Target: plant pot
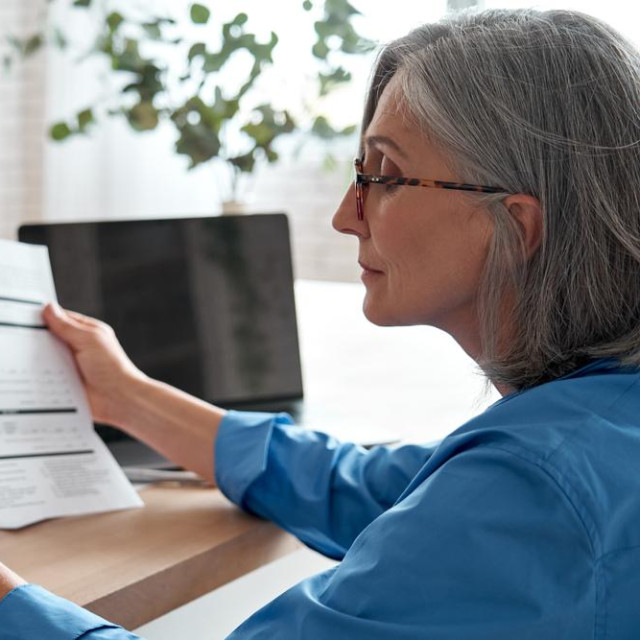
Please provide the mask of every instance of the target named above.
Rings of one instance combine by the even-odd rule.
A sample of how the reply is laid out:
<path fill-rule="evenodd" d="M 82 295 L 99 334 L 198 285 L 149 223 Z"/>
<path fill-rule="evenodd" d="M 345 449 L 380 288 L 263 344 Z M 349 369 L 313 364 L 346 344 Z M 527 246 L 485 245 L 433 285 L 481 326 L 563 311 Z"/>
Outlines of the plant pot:
<path fill-rule="evenodd" d="M 222 202 L 221 209 L 222 215 L 234 215 L 243 214 L 248 212 L 248 204 L 246 201 L 238 200 L 226 200 Z"/>

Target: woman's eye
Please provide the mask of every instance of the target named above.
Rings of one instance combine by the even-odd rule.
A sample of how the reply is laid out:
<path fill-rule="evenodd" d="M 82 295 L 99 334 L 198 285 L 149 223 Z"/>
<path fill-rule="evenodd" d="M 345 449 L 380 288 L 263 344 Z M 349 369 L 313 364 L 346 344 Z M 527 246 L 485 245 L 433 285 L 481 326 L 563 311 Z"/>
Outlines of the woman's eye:
<path fill-rule="evenodd" d="M 392 162 L 385 157 L 383 157 L 380 166 L 382 175 L 399 175 L 397 166 Z"/>
<path fill-rule="evenodd" d="M 395 176 L 399 177 L 400 173 L 397 166 L 392 162 L 385 157 L 383 157 L 381 164 L 381 174 L 387 176 Z M 395 191 L 398 185 L 390 183 L 385 183 L 385 190 L 387 193 Z"/>

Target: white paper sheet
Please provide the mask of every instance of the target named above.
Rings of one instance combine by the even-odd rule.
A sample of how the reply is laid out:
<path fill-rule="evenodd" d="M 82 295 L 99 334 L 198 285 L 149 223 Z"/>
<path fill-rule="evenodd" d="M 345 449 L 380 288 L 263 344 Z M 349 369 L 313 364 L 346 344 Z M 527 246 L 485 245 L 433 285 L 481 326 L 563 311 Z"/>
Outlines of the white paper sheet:
<path fill-rule="evenodd" d="M 0 239 L 0 528 L 15 529 L 48 518 L 143 506 L 141 500 L 94 429 L 86 396 L 72 357 L 66 346 L 51 334 L 42 322 L 41 313 L 44 303 L 56 299 L 47 248 Z"/>

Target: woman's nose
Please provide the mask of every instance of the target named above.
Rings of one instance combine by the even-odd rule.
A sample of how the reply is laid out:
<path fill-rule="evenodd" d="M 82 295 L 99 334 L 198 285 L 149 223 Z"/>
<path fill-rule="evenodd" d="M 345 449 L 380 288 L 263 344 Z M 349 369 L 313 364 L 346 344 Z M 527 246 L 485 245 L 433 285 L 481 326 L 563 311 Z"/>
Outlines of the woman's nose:
<path fill-rule="evenodd" d="M 353 235 L 360 237 L 368 237 L 369 233 L 366 220 L 358 220 L 357 215 L 355 193 L 355 186 L 352 184 L 346 192 L 333 217 L 332 222 L 332 226 L 341 233 Z"/>

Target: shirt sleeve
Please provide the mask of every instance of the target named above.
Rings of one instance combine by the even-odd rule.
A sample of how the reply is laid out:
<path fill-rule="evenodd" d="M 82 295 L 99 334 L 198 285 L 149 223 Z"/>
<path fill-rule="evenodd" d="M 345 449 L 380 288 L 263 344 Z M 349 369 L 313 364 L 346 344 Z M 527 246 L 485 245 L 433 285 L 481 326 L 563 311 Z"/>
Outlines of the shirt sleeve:
<path fill-rule="evenodd" d="M 62 598 L 56 596 L 37 585 L 25 585 L 13 589 L 0 602 L 0 637 L 6 640 L 33 640 L 37 639 L 62 640 L 133 640 L 139 637 Z"/>
<path fill-rule="evenodd" d="M 329 435 L 294 426 L 289 415 L 231 411 L 227 414 L 221 423 L 216 441 L 215 462 L 217 484 L 227 497 L 245 509 L 275 522 L 298 537 L 302 542 L 330 557 L 341 559 L 362 530 L 393 505 L 419 470 L 429 458 L 435 447 L 423 445 L 408 445 L 396 447 L 381 446 L 368 450 L 352 443 L 341 443 Z"/>
<path fill-rule="evenodd" d="M 256 640 L 260 638 L 328 638 L 356 640 L 408 639 L 451 640 L 470 638 L 477 640 L 546 640 L 553 638 L 577 640 L 594 636 L 596 600 L 591 542 L 579 515 L 561 488 L 539 466 L 503 450 L 486 447 L 468 450 L 449 459 L 405 497 L 365 528 L 338 566 L 298 584 L 252 616 L 229 637 L 235 640 Z"/>

